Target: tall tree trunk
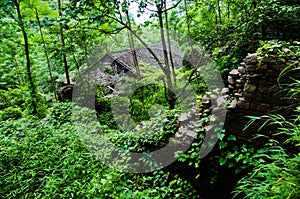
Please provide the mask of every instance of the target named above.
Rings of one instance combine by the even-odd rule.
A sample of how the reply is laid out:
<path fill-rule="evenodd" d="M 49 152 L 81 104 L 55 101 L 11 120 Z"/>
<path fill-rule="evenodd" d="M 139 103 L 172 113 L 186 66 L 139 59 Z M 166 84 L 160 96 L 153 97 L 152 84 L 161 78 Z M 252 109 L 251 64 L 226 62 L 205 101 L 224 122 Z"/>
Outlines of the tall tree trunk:
<path fill-rule="evenodd" d="M 165 18 L 166 34 L 168 43 L 168 47 L 170 60 L 172 71 L 174 83 L 176 86 L 176 76 L 174 64 L 172 52 L 170 38 L 169 28 L 168 19 L 168 15 L 167 11 L 163 12 L 165 13 Z M 167 10 L 167 4 L 165 0 L 164 3 L 165 10 Z"/>
<path fill-rule="evenodd" d="M 69 69 L 67 62 L 65 48 L 65 43 L 64 39 L 63 26 L 61 22 L 61 21 L 59 22 L 60 30 L 60 35 L 62 44 L 62 48 L 63 60 L 66 76 L 67 82 L 67 84 L 70 84 Z M 61 20 L 62 15 L 61 8 L 61 0 L 58 0 L 58 6 L 59 16 Z"/>
<path fill-rule="evenodd" d="M 193 47 L 191 39 L 191 34 L 189 20 L 188 13 L 187 4 L 186 0 L 184 0 L 185 15 L 186 19 L 187 28 L 188 34 L 188 39 L 189 45 L 191 49 L 192 51 L 193 49 Z"/>
<path fill-rule="evenodd" d="M 191 51 L 192 63 L 190 64 L 194 64 L 195 62 L 195 58 L 192 40 L 191 38 L 191 34 L 189 20 L 188 13 L 187 2 L 188 1 L 184 0 L 184 4 L 185 12 L 186 20 L 188 35 L 188 41 Z M 199 84 L 199 79 L 198 77 L 196 68 L 195 67 L 196 79 L 197 84 Z"/>
<path fill-rule="evenodd" d="M 231 4 L 230 0 L 227 0 L 227 15 L 229 21 L 230 19 L 230 4 Z"/>
<path fill-rule="evenodd" d="M 167 74 L 168 82 L 168 87 L 169 85 L 171 89 L 172 87 L 172 83 L 170 77 L 170 69 L 168 57 L 166 43 L 163 27 L 163 23 L 162 12 L 161 10 L 159 11 L 158 12 L 159 21 L 160 29 L 160 34 L 162 42 L 163 53 L 164 61 L 165 66 L 164 66 L 167 73 L 166 76 Z"/>
<path fill-rule="evenodd" d="M 49 58 L 46 44 L 43 33 L 42 28 L 40 22 L 38 11 L 35 7 L 36 18 L 38 23 L 38 24 L 41 37 L 43 45 L 45 55 L 47 63 L 48 70 L 50 77 L 51 82 L 54 96 L 57 102 L 57 100 L 58 100 L 56 92 L 56 90 L 55 86 L 54 81 L 51 70 L 50 62 Z"/>
<path fill-rule="evenodd" d="M 218 0 L 217 3 L 218 10 L 219 22 L 221 26 L 222 24 L 221 11 L 220 4 L 220 0 Z"/>
<path fill-rule="evenodd" d="M 218 34 L 219 32 L 218 18 L 217 13 L 215 13 L 215 20 L 216 30 Z"/>
<path fill-rule="evenodd" d="M 160 30 L 161 37 L 162 43 L 163 52 L 166 75 L 167 80 L 168 92 L 168 96 L 166 96 L 168 104 L 169 104 L 169 109 L 171 109 L 171 110 L 175 108 L 175 102 L 176 100 L 173 92 L 172 91 L 172 81 L 170 72 L 170 68 L 169 63 L 167 50 L 165 37 L 163 27 L 163 18 L 162 16 L 163 2 L 159 5 L 157 5 L 157 12 L 159 20 Z"/>
<path fill-rule="evenodd" d="M 24 44 L 26 60 L 26 66 L 28 79 L 29 83 L 29 87 L 31 96 L 32 99 L 31 104 L 33 110 L 33 114 L 37 114 L 37 98 L 36 100 L 37 93 L 35 85 L 33 79 L 31 71 L 31 66 L 29 48 L 28 37 L 26 32 L 23 20 L 20 9 L 20 2 L 17 0 L 15 0 L 16 7 L 17 11 L 18 19 L 18 23 L 21 29 L 23 36 L 24 40 Z"/>
<path fill-rule="evenodd" d="M 128 26 L 130 30 L 128 31 L 129 37 L 130 49 L 131 47 L 132 56 L 138 79 L 142 78 L 141 77 L 140 70 L 138 63 L 136 52 L 133 36 L 131 32 L 131 24 L 128 11 L 127 9 L 126 12 L 125 12 L 128 25 Z"/>

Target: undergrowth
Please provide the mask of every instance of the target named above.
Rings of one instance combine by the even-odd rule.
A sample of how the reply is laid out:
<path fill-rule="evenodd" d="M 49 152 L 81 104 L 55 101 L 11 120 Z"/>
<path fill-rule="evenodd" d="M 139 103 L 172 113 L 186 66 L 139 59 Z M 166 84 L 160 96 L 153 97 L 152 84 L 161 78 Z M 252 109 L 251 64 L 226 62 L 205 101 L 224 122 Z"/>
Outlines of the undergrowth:
<path fill-rule="evenodd" d="M 71 119 L 70 104 L 64 103 L 60 103 L 55 105 L 49 113 L 44 119 L 40 119 L 33 117 L 24 117 L 17 119 L 9 119 L 1 122 L 0 127 L 0 194 L 1 198 L 199 198 L 194 190 L 189 183 L 183 180 L 178 177 L 162 171 L 156 171 L 145 174 L 137 174 L 123 173 L 115 170 L 103 164 L 94 157 L 79 138 Z"/>

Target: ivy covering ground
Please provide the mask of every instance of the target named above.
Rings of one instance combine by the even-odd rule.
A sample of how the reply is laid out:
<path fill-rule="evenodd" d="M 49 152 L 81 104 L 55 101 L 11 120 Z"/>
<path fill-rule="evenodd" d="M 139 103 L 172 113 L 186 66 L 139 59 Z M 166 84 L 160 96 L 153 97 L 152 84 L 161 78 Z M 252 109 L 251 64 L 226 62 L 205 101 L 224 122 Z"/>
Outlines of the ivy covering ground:
<path fill-rule="evenodd" d="M 9 119 L 1 123 L 0 128 L 0 192 L 1 198 L 125 198 L 199 198 L 194 190 L 189 183 L 183 180 L 178 177 L 162 171 L 157 171 L 146 174 L 129 174 L 116 171 L 100 163 L 85 147 L 77 135 L 73 124 L 70 120 L 70 105 L 62 103 L 56 105 L 44 119 L 39 119 L 34 117 L 30 117 L 15 119 Z"/>

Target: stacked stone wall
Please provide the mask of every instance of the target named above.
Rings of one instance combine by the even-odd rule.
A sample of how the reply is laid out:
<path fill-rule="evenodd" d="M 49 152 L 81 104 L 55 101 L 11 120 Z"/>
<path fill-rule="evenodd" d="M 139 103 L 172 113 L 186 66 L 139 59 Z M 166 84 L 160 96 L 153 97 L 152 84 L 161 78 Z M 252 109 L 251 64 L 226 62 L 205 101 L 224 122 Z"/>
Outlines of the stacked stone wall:
<path fill-rule="evenodd" d="M 227 111 L 225 125 L 226 131 L 232 134 L 236 134 L 240 140 L 257 144 L 258 142 L 253 140 L 253 134 L 260 133 L 258 130 L 264 121 L 258 121 L 252 124 L 248 129 L 244 130 L 244 128 L 250 119 L 246 116 L 260 116 L 270 114 L 280 114 L 284 116 L 289 117 L 299 102 L 299 100 L 293 100 L 287 97 L 287 85 L 293 82 L 293 79 L 300 79 L 300 74 L 295 72 L 281 76 L 282 71 L 288 66 L 292 68 L 300 67 L 299 62 L 294 60 L 286 60 L 282 58 L 279 58 L 274 55 L 269 55 L 263 58 L 259 58 L 256 53 L 247 56 L 238 68 L 231 71 L 228 77 L 229 86 L 227 89 L 223 89 L 223 96 L 227 101 L 229 105 Z M 263 129 L 263 134 L 269 135 L 275 130 L 267 127 Z"/>

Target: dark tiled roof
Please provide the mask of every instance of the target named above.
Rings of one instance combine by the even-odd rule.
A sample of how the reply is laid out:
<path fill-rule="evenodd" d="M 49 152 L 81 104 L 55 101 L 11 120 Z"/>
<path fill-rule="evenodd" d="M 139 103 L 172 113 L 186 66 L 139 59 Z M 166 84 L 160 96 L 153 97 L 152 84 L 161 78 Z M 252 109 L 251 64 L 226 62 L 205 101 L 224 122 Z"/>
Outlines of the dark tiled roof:
<path fill-rule="evenodd" d="M 112 52 L 108 53 L 101 58 L 100 62 L 106 62 L 106 64 L 109 60 L 111 63 L 115 60 L 132 72 L 135 71 L 133 59 L 132 52 L 131 50 L 121 50 L 123 51 Z M 157 62 L 149 51 L 146 47 L 142 47 L 140 48 L 136 48 L 136 51 L 138 62 L 141 62 L 158 67 L 158 63 Z M 179 49 L 171 45 L 172 55 L 175 69 L 176 68 L 180 68 L 182 64 L 182 62 L 183 52 Z M 162 43 L 158 43 L 160 44 L 150 45 L 149 47 L 155 54 L 160 61 L 160 62 L 164 64 Z M 168 45 L 167 48 L 168 50 Z M 169 62 L 170 64 L 170 59 Z M 104 60 L 105 57 L 105 61 Z"/>

